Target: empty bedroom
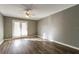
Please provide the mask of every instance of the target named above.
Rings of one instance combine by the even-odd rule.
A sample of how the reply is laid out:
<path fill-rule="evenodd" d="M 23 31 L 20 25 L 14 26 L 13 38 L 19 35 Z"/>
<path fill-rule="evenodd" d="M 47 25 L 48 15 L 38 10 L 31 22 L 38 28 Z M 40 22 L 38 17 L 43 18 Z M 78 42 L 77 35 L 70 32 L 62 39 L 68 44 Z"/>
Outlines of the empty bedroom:
<path fill-rule="evenodd" d="M 75 54 L 79 53 L 79 5 L 77 4 L 0 4 L 0 54 Z"/>

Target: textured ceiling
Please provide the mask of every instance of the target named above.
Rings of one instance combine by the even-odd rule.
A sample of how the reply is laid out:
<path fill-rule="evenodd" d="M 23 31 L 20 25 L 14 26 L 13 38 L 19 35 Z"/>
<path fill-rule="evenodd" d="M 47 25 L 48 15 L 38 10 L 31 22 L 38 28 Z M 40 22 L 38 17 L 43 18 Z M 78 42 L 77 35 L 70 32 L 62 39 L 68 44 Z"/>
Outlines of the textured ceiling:
<path fill-rule="evenodd" d="M 63 10 L 71 7 L 75 5 L 73 4 L 0 4 L 0 13 L 1 13 L 5 16 L 17 17 L 20 18 L 27 19 L 38 20 L 45 17 L 55 13 Z M 26 17 L 25 13 L 25 9 L 29 9 L 28 8 L 32 9 L 32 16 L 28 18 Z"/>

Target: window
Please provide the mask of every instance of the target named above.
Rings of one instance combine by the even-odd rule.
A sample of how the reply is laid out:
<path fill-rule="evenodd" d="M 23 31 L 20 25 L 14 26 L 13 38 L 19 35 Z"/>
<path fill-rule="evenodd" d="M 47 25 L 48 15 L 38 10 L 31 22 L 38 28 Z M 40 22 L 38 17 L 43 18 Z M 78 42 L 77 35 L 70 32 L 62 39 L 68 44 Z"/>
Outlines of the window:
<path fill-rule="evenodd" d="M 13 21 L 12 24 L 13 22 L 13 27 L 12 25 L 13 30 L 12 34 L 13 38 L 18 37 L 23 37 L 27 36 L 28 32 L 27 27 L 27 22 L 23 21 Z"/>

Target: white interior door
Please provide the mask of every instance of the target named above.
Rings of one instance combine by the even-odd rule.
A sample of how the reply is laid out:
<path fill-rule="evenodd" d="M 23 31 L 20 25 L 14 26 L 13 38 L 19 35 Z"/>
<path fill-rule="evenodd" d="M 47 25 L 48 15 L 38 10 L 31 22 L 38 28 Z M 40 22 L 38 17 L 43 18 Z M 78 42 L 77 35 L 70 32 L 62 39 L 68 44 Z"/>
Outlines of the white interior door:
<path fill-rule="evenodd" d="M 19 21 L 13 21 L 13 38 L 19 37 L 23 37 L 27 36 L 28 32 L 27 27 L 27 22 Z"/>

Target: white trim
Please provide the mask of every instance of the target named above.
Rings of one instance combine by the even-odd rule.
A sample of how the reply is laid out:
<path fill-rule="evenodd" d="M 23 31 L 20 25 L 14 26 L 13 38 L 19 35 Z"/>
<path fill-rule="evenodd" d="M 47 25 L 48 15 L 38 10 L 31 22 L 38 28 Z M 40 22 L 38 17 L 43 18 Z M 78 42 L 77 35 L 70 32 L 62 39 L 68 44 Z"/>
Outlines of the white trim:
<path fill-rule="evenodd" d="M 79 50 L 79 48 L 74 46 L 72 46 L 68 44 L 64 43 L 54 40 L 50 41 L 51 40 L 46 40 L 48 41 L 57 43 L 65 46 L 69 47 L 73 49 Z M 40 36 L 37 36 L 42 39 L 44 39 Z"/>
<path fill-rule="evenodd" d="M 53 40 L 55 41 L 51 41 L 53 42 L 66 46 L 74 49 L 79 50 L 79 48 L 74 46 L 71 46 L 71 45 L 60 42 Z"/>
<path fill-rule="evenodd" d="M 1 40 L 0 45 L 5 41 L 3 40 Z"/>

